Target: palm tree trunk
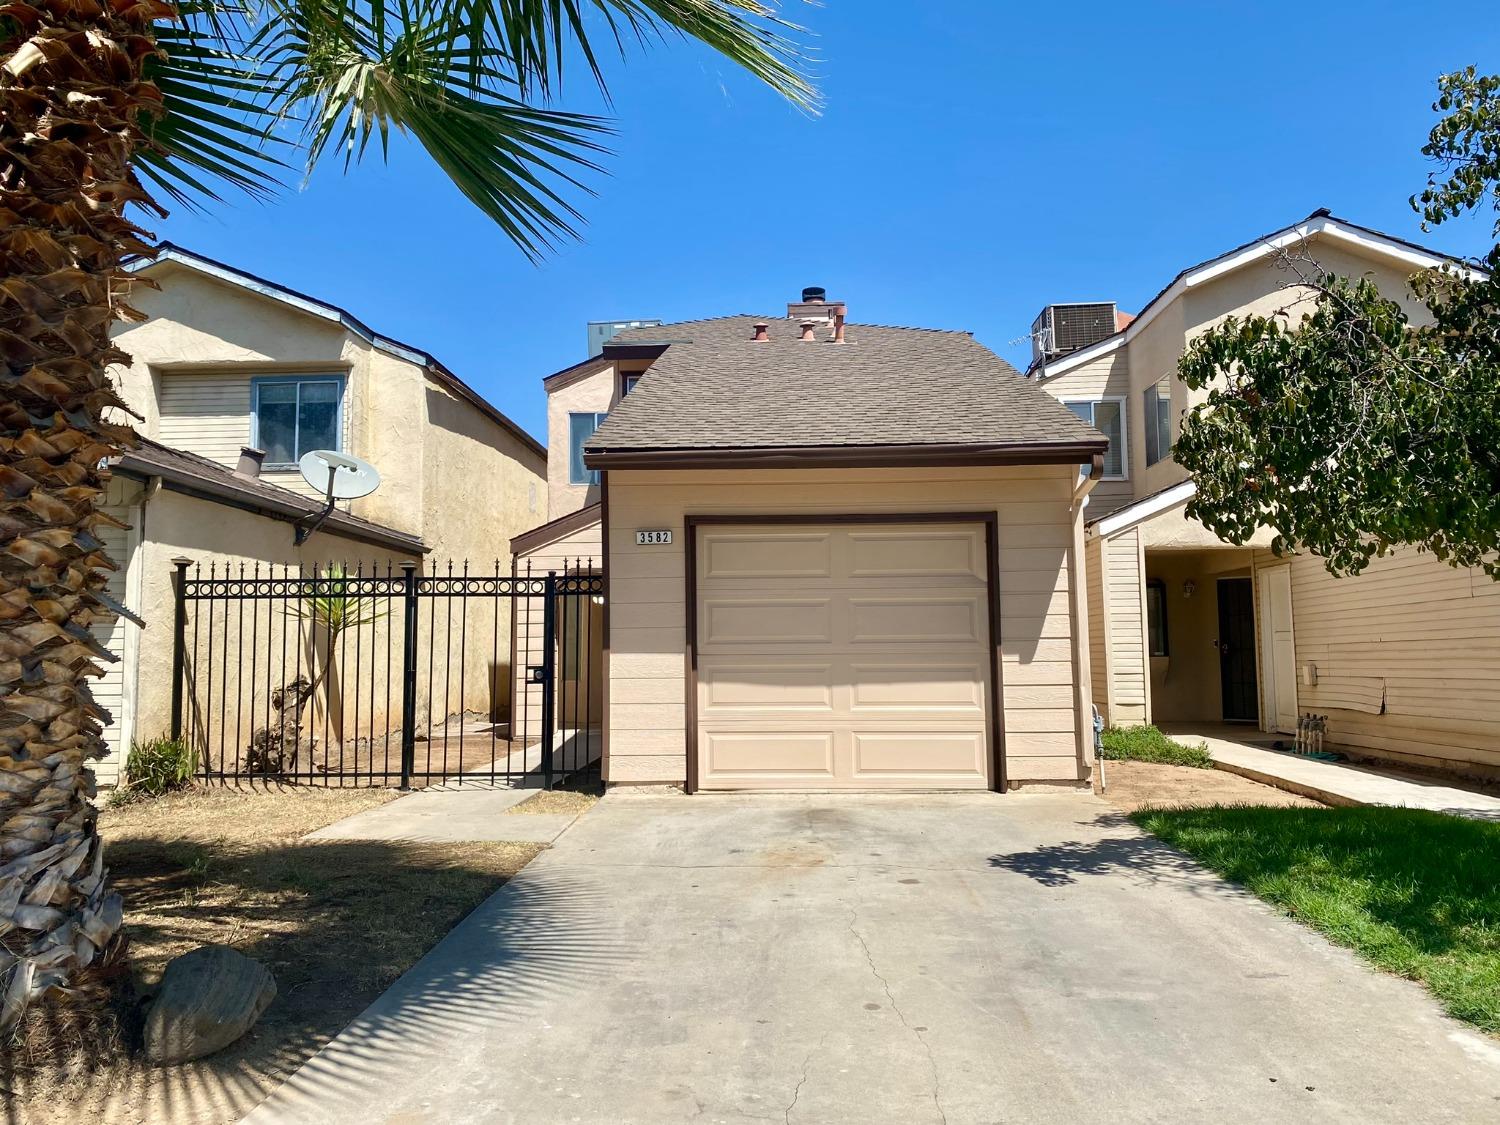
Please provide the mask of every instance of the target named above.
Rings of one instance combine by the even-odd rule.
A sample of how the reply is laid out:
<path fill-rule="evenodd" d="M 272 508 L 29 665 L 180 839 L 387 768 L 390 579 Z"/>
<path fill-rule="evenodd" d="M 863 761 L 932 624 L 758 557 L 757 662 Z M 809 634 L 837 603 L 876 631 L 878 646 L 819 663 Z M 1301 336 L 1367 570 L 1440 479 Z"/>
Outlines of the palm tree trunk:
<path fill-rule="evenodd" d="M 151 23 L 174 15 L 160 0 L 0 0 L 0 437 L 0 1029 L 13 1024 L 33 997 L 77 987 L 120 946 L 121 900 L 108 889 L 92 805 L 93 775 L 86 763 L 103 755 L 104 712 L 93 701 L 87 679 L 103 672 L 99 662 L 115 659 L 91 638 L 89 625 L 112 612 L 103 589 L 111 563 L 94 531 L 112 520 L 99 509 L 108 475 L 100 462 L 135 440 L 129 427 L 105 422 L 106 409 L 121 406 L 106 369 L 127 359 L 108 340 L 113 320 L 134 315 L 122 302 L 128 282 L 120 267 L 125 255 L 151 253 L 145 234 L 122 215 L 130 202 L 160 213 L 132 174 L 130 161 L 142 139 L 136 121 L 160 102 L 155 87 L 142 79 L 142 63 L 155 52 Z"/>

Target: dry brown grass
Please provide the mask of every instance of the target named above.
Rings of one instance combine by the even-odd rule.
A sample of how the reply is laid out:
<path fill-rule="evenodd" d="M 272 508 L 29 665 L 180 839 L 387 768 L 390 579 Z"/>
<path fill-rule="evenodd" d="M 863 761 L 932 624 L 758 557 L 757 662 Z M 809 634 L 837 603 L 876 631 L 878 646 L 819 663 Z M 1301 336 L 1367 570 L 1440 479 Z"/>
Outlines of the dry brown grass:
<path fill-rule="evenodd" d="M 1136 761 L 1106 761 L 1104 765 L 1107 787 L 1102 796 L 1125 813 L 1148 807 L 1194 807 L 1243 804 L 1273 806 L 1322 807 L 1318 802 L 1217 769 L 1204 769 Z"/>
<path fill-rule="evenodd" d="M 311 842 L 301 839 L 310 831 L 396 797 L 391 791 L 258 788 L 251 790 L 194 790 L 101 813 L 114 883 L 124 895 L 131 944 L 125 979 L 106 998 L 37 1012 L 23 1049 L 4 1052 L 0 1082 L 6 1090 L 6 1121 L 45 1125 L 89 1119 L 103 1123 L 225 1123 L 237 1120 L 427 951 L 449 929 L 541 850 L 539 845 L 499 843 Z M 144 1001 L 170 958 L 208 941 L 232 945 L 268 966 L 276 978 L 279 995 L 250 1035 L 222 1053 L 184 1066 L 162 1070 L 141 1065 L 137 1053 Z"/>
<path fill-rule="evenodd" d="M 506 815 L 557 814 L 582 815 L 599 802 L 598 794 L 557 789 L 540 791 L 506 810 Z"/>

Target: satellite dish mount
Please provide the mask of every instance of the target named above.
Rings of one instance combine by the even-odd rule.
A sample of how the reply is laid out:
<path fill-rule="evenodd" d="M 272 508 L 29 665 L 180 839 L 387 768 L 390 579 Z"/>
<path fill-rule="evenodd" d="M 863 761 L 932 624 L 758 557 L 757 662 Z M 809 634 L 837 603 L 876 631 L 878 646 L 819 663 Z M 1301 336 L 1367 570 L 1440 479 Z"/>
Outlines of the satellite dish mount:
<path fill-rule="evenodd" d="M 294 524 L 294 544 L 300 546 L 322 525 L 333 511 L 337 500 L 358 498 L 371 494 L 380 485 L 380 474 L 371 464 L 355 456 L 331 450 L 313 450 L 303 455 L 298 464 L 304 480 L 326 496 L 326 504 L 320 511 Z"/>

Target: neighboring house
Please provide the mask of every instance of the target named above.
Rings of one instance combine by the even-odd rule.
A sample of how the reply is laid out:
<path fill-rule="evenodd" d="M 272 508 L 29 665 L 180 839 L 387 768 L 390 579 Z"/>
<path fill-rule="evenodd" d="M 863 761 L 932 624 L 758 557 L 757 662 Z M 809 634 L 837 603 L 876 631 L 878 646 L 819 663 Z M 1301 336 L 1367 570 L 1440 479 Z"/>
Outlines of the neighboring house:
<path fill-rule="evenodd" d="M 114 373 L 122 396 L 135 413 L 143 445 L 116 461 L 107 497 L 108 511 L 129 527 L 105 535 L 118 569 L 114 591 L 149 624 L 146 636 L 123 618 L 99 629 L 108 647 L 125 658 L 111 667 L 95 693 L 114 714 L 107 736 L 112 754 L 97 770 L 102 783 L 114 780 L 123 747 L 167 730 L 172 676 L 173 558 L 181 556 L 222 573 L 264 567 L 383 566 L 403 560 L 477 560 L 489 567 L 513 533 L 545 514 L 545 449 L 432 356 L 376 333 L 344 310 L 167 244 L 156 258 L 133 266 L 138 282 L 128 300 L 145 318 L 121 325 L 114 338 L 132 362 Z M 383 476 L 373 495 L 340 505 L 302 547 L 293 545 L 293 524 L 316 515 L 323 504 L 294 468 L 299 456 L 313 448 L 334 448 L 370 460 Z M 511 676 L 479 668 L 469 700 L 505 693 Z"/>
<path fill-rule="evenodd" d="M 1316 556 L 1274 557 L 1268 531 L 1242 547 L 1223 543 L 1183 512 L 1194 485 L 1169 452 L 1182 416 L 1206 395 L 1189 392 L 1175 373 L 1187 342 L 1227 315 L 1265 314 L 1310 300 L 1286 255 L 1308 270 L 1371 278 L 1418 321 L 1426 312 L 1411 296 L 1406 280 L 1415 272 L 1452 263 L 1452 259 L 1322 212 L 1182 272 L 1128 323 L 1098 313 L 1099 306 L 1057 306 L 1059 331 L 1041 339 L 1032 373 L 1040 386 L 1110 436 L 1104 479 L 1090 497 L 1086 549 L 1093 700 L 1111 723 L 1234 722 L 1292 734 L 1302 713 L 1328 716 L 1328 741 L 1352 753 L 1493 776 L 1500 770 L 1500 585 L 1473 569 L 1454 569 L 1427 554 L 1404 550 L 1373 562 L 1359 577 L 1334 579 Z M 1088 324 L 1108 326 L 1088 338 Z"/>
<path fill-rule="evenodd" d="M 1092 766 L 1086 609 L 1082 596 L 1083 502 L 1106 452 L 1102 436 L 964 333 L 846 323 L 844 308 L 809 290 L 782 318 L 736 316 L 620 331 L 598 357 L 549 377 L 549 522 L 513 540 L 520 573 L 579 566 L 603 570 L 607 583 L 603 650 L 604 776 L 609 784 L 686 784 L 689 789 L 988 788 L 1086 781 Z"/>

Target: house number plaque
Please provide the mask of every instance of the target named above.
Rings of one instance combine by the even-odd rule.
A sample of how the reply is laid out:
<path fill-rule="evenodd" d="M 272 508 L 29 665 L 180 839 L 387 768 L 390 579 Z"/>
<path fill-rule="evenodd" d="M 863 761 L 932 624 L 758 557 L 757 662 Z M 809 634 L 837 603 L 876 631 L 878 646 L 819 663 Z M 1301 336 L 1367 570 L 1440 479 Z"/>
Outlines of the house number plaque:
<path fill-rule="evenodd" d="M 636 545 L 670 545 L 673 540 L 673 532 L 669 529 L 654 529 L 652 530 L 637 530 L 636 535 Z"/>

